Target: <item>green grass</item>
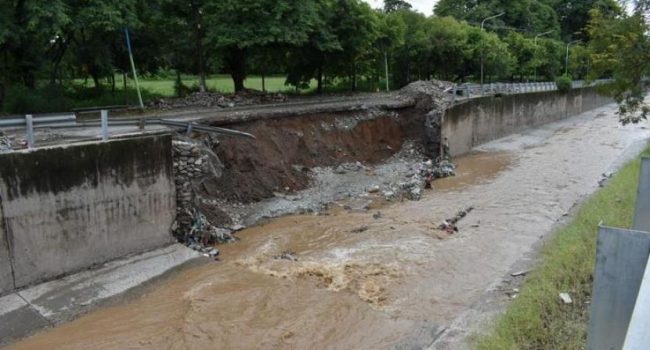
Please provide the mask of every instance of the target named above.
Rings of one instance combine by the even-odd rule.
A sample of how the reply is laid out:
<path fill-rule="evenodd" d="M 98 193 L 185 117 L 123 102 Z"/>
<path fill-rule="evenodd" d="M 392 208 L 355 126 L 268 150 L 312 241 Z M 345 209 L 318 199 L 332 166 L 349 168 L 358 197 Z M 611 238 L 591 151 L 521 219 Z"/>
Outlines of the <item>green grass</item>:
<path fill-rule="evenodd" d="M 609 226 L 630 228 L 632 221 L 638 183 L 640 160 L 638 159 L 623 167 L 606 186 L 588 199 L 578 211 L 575 218 L 566 226 L 558 230 L 542 250 L 540 263 L 523 284 L 519 295 L 508 307 L 504 315 L 497 319 L 489 334 L 477 337 L 475 347 L 480 350 L 511 349 L 584 349 L 586 345 L 588 315 L 592 284 L 592 274 L 595 262 L 597 227 L 600 221 Z M 569 292 L 573 300 L 572 304 L 563 304 L 558 297 L 559 292 Z M 643 153 L 650 156 L 650 147 Z"/>
<path fill-rule="evenodd" d="M 174 96 L 174 78 L 161 79 L 157 78 L 143 77 L 138 80 L 141 88 L 155 95 L 170 96 Z M 229 75 L 211 75 L 206 80 L 206 84 L 209 90 L 224 93 L 234 93 L 234 87 L 233 81 Z M 269 76 L 265 78 L 265 84 L 267 92 L 292 92 L 296 90 L 293 87 L 285 85 L 286 76 Z M 250 76 L 244 81 L 244 86 L 249 89 L 262 90 L 262 78 L 259 76 Z M 194 76 L 182 75 L 183 84 L 189 87 L 198 86 L 198 78 Z M 120 90 L 123 86 L 122 75 L 116 75 L 116 85 Z M 134 87 L 134 81 L 130 79 L 127 82 L 127 86 Z M 312 82 L 310 89 L 315 88 L 315 82 Z M 91 81 L 89 86 L 93 86 Z"/>

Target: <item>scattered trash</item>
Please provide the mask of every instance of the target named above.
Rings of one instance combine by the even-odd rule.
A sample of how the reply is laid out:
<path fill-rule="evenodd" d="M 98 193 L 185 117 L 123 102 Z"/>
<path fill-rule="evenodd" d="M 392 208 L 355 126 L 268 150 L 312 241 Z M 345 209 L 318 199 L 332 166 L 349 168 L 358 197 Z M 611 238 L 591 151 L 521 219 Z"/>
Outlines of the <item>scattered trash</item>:
<path fill-rule="evenodd" d="M 613 174 L 614 173 L 604 173 L 601 175 L 601 179 L 598 182 L 599 187 L 604 187 L 608 180 L 612 178 Z"/>
<path fill-rule="evenodd" d="M 531 270 L 522 270 L 517 272 L 511 273 L 511 276 L 514 277 L 524 276 L 528 274 Z"/>
<path fill-rule="evenodd" d="M 571 296 L 567 293 L 559 293 L 559 296 L 563 303 L 566 304 L 572 304 L 573 301 L 572 300 Z"/>

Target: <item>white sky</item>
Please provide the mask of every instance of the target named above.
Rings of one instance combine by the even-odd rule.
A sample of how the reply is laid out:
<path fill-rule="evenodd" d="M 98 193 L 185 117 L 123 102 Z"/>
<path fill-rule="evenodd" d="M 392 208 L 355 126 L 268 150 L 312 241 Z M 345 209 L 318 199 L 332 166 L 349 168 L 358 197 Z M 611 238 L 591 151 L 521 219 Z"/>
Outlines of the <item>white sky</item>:
<path fill-rule="evenodd" d="M 433 9 L 438 0 L 405 0 L 412 5 L 414 9 L 428 16 L 433 13 Z M 375 8 L 379 8 L 383 7 L 383 0 L 363 0 L 369 3 Z"/>

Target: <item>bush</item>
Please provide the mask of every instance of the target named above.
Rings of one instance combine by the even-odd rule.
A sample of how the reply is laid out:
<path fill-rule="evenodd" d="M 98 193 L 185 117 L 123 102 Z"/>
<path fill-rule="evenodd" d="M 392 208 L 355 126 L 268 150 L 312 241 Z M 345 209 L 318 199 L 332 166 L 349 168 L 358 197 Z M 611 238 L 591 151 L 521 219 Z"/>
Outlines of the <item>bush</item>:
<path fill-rule="evenodd" d="M 569 75 L 564 75 L 556 79 L 556 85 L 559 91 L 563 93 L 565 93 L 569 92 L 572 88 L 572 77 Z"/>
<path fill-rule="evenodd" d="M 3 112 L 10 114 L 45 113 L 52 112 L 62 112 L 70 109 L 71 105 L 70 100 L 64 96 L 64 92 L 62 88 L 58 86 L 47 86 L 41 89 L 33 90 L 20 86 L 13 86 L 7 89 L 4 106 L 3 107 Z"/>

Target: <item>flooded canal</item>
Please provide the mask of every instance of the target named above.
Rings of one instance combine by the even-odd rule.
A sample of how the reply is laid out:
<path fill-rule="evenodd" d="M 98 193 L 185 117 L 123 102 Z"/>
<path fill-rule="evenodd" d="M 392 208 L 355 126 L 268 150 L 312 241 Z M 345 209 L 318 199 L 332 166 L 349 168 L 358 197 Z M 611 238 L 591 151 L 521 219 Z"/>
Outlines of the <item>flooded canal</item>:
<path fill-rule="evenodd" d="M 420 202 L 374 203 L 368 212 L 350 212 L 339 205 L 320 215 L 295 215 L 278 218 L 239 233 L 239 242 L 221 247 L 221 261 L 189 268 L 155 285 L 144 294 L 126 303 L 102 309 L 13 345 L 9 349 L 367 349 L 446 347 L 450 345 L 433 342 L 446 336 L 451 328 L 462 337 L 475 326 L 470 320 L 459 325 L 457 321 L 510 271 L 522 257 L 529 255 L 540 238 L 550 233 L 558 220 L 578 202 L 597 188 L 597 180 L 635 146 L 641 145 L 650 133 L 638 126 L 620 127 L 613 115 L 614 107 L 605 107 L 584 115 L 490 143 L 470 155 L 458 159 L 458 177 L 438 180 Z M 459 224 L 459 233 L 450 234 L 437 228 L 443 220 L 470 206 L 475 208 Z M 463 348 L 461 342 L 451 348 Z"/>

